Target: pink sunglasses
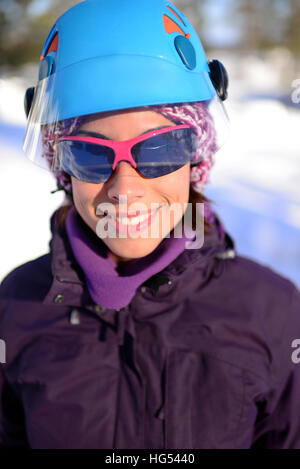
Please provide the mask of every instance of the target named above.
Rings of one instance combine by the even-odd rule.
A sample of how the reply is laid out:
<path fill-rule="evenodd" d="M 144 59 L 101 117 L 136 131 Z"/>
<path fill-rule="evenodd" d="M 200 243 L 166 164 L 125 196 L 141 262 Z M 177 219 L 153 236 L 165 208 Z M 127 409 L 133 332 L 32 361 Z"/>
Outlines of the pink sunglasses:
<path fill-rule="evenodd" d="M 75 178 L 88 182 L 102 183 L 107 181 L 120 161 L 127 161 L 144 176 L 148 178 L 157 178 L 175 171 L 192 161 L 198 147 L 198 137 L 189 125 L 178 125 L 152 131 L 127 141 L 115 141 L 89 136 L 64 136 L 58 139 L 57 150 L 62 169 Z"/>

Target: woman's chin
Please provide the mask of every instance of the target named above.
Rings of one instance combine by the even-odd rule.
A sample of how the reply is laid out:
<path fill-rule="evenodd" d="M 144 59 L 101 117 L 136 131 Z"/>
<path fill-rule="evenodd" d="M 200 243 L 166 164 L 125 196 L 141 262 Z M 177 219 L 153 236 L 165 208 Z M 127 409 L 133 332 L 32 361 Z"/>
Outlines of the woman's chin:
<path fill-rule="evenodd" d="M 129 261 L 134 259 L 138 259 L 148 255 L 155 250 L 162 240 L 163 239 L 140 239 L 142 238 L 132 239 L 129 238 L 125 239 L 111 239 L 107 238 L 102 240 L 112 253 L 112 257 L 117 261 Z"/>

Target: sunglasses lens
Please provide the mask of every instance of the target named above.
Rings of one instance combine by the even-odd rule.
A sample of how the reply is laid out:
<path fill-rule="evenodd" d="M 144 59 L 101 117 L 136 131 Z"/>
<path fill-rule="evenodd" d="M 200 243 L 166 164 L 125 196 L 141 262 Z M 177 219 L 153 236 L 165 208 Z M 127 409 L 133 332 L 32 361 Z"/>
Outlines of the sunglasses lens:
<path fill-rule="evenodd" d="M 160 134 L 138 143 L 132 149 L 132 154 L 137 164 L 137 168 L 145 177 L 154 178 L 162 176 L 176 171 L 191 161 L 195 154 L 197 147 L 198 139 L 195 133 L 189 128 L 185 129 L 178 129 Z"/>
<path fill-rule="evenodd" d="M 77 141 L 67 140 L 69 141 L 60 141 L 57 146 L 57 156 L 60 160 L 62 169 L 70 175 L 80 180 L 87 182 L 99 183 L 106 182 L 112 174 L 112 167 L 114 160 L 114 152 L 111 148 L 101 145 Z"/>

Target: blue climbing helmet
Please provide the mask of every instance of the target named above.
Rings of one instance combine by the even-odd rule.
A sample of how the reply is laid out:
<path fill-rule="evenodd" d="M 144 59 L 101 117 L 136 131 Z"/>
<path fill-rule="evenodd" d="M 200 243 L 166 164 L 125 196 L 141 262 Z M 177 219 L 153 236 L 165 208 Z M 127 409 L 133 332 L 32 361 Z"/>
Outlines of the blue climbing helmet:
<path fill-rule="evenodd" d="M 28 117 L 28 122 L 24 140 L 24 151 L 31 160 L 45 166 L 41 159 L 41 129 L 47 124 L 54 125 L 67 119 L 104 112 L 153 105 L 183 103 L 202 101 L 210 107 L 216 126 L 227 121 L 227 115 L 221 101 L 226 99 L 228 80 L 225 68 L 216 60 L 208 63 L 203 47 L 195 30 L 187 18 L 167 0 L 87 0 L 76 5 L 64 13 L 57 21 L 51 30 L 45 42 L 40 59 L 38 83 L 35 88 L 28 88 L 25 98 L 25 110 Z"/>

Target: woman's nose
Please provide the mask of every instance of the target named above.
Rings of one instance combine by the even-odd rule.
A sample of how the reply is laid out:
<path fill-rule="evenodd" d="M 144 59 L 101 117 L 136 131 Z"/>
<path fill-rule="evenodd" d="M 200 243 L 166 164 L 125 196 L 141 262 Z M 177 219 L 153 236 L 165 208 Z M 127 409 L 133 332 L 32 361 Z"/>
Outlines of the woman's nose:
<path fill-rule="evenodd" d="M 131 164 L 124 161 L 120 161 L 117 165 L 110 178 L 106 183 L 107 187 L 107 194 L 110 199 L 115 200 L 119 200 L 120 195 L 127 196 L 128 202 L 140 198 L 144 197 L 145 193 L 145 180 Z"/>

